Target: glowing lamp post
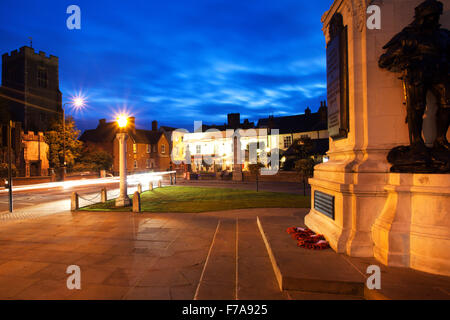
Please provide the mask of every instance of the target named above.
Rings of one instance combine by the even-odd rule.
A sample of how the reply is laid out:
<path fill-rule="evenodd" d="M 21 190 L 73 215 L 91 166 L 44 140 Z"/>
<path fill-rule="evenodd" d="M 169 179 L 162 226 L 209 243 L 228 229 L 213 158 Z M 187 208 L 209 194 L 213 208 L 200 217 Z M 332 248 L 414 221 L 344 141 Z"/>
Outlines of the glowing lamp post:
<path fill-rule="evenodd" d="M 120 182 L 120 190 L 119 197 L 116 199 L 115 204 L 116 207 L 120 207 L 129 206 L 131 202 L 127 194 L 127 186 L 126 151 L 126 141 L 128 137 L 126 132 L 126 128 L 128 121 L 128 117 L 124 116 L 119 116 L 117 119 L 117 123 L 119 127 L 119 131 L 116 135 L 117 139 L 119 143 L 119 160 Z"/>
<path fill-rule="evenodd" d="M 75 109 L 80 109 L 84 107 L 85 105 L 85 101 L 83 97 L 75 97 L 69 102 L 67 102 L 62 105 L 63 123 L 63 165 L 62 180 L 65 180 L 66 170 L 66 138 L 65 119 L 65 106 L 68 104 L 72 104 Z"/>

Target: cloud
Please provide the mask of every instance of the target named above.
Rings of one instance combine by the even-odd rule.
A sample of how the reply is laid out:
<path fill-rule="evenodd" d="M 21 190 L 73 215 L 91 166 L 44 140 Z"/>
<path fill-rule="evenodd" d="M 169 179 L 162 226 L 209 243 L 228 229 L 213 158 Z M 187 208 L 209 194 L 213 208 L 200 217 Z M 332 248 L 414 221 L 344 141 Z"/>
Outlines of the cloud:
<path fill-rule="evenodd" d="M 83 90 L 91 98 L 89 113 L 79 117 L 83 124 L 95 123 L 98 118 L 111 118 L 111 113 L 125 107 L 138 116 L 137 123 L 148 124 L 153 118 L 166 125 L 176 126 L 199 120 L 211 123 L 225 121 L 227 112 L 240 112 L 255 121 L 262 116 L 300 113 L 308 104 L 313 111 L 326 96 L 325 47 L 320 20 L 321 14 L 331 6 L 331 0 L 309 2 L 294 0 L 271 1 L 267 0 L 191 0 L 115 2 L 78 0 L 82 15 L 82 30 L 70 32 L 65 26 L 65 4 L 57 0 L 41 2 L 38 6 L 34 1 L 8 2 L 6 11 L 0 12 L 1 28 L 0 49 L 2 53 L 11 51 L 27 43 L 28 36 L 33 36 L 35 48 L 58 56 L 60 65 L 60 87 L 65 101 L 73 91 Z"/>

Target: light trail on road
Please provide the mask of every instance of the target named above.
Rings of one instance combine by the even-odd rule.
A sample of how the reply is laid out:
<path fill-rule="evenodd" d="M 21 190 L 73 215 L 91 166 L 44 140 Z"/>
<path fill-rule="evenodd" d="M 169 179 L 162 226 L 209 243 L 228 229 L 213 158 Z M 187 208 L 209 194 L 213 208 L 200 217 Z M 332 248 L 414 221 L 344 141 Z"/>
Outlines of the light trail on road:
<path fill-rule="evenodd" d="M 110 178 L 88 179 L 71 180 L 67 181 L 53 182 L 37 184 L 33 185 L 13 186 L 13 192 L 26 191 L 32 190 L 47 189 L 60 188 L 67 189 L 77 187 L 81 187 L 85 186 L 105 184 L 118 183 L 120 178 L 116 177 L 112 177 Z M 6 189 L 0 190 L 0 193 L 7 193 L 8 189 L 4 188 Z"/>

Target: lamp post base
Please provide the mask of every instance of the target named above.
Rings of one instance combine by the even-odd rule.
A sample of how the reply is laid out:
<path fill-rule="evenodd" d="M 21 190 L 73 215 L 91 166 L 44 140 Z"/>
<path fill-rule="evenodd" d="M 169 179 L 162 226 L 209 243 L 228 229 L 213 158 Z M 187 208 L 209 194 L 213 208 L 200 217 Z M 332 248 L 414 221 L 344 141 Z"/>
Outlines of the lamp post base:
<path fill-rule="evenodd" d="M 131 201 L 129 197 L 127 196 L 123 196 L 118 198 L 115 200 L 115 207 L 124 207 L 129 206 L 131 205 Z"/>

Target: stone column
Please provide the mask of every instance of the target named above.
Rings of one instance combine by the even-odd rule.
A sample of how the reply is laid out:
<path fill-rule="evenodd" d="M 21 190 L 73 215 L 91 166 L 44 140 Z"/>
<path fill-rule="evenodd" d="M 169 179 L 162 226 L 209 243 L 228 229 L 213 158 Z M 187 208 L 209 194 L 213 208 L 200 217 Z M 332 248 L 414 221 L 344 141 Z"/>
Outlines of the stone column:
<path fill-rule="evenodd" d="M 131 202 L 127 194 L 127 184 L 126 151 L 126 141 L 128 137 L 127 133 L 121 132 L 116 135 L 119 145 L 119 160 L 120 182 L 120 192 L 119 197 L 115 200 L 115 206 L 118 207 L 129 206 Z"/>
<path fill-rule="evenodd" d="M 233 136 L 233 165 L 232 180 L 237 181 L 243 181 L 242 168 L 241 145 L 239 136 Z"/>

